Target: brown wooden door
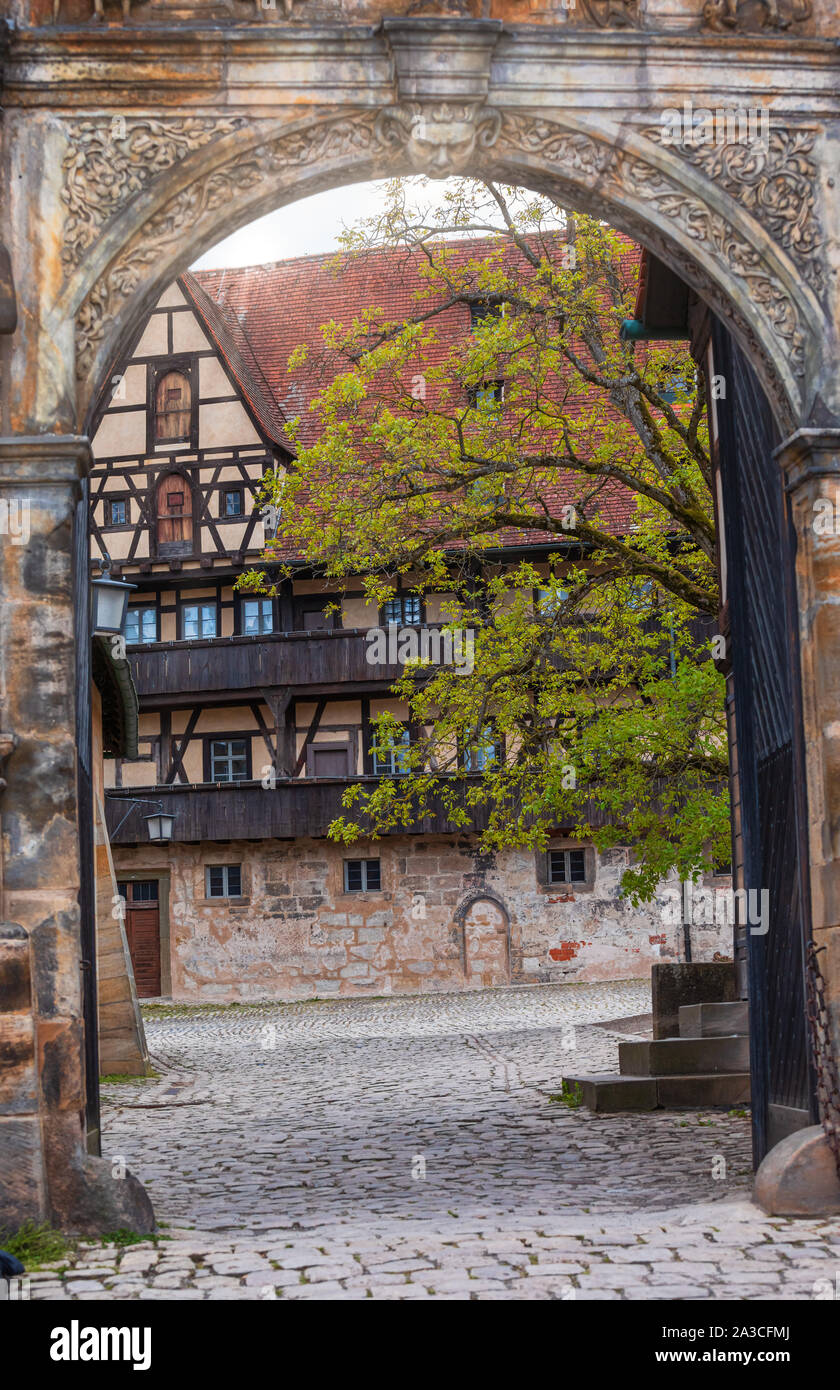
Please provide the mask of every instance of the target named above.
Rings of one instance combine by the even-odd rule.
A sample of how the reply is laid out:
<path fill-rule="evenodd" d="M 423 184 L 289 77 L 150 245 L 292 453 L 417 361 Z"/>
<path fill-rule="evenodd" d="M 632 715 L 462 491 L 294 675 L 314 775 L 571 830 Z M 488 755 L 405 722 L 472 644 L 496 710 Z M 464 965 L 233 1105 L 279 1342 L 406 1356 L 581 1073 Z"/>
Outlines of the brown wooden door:
<path fill-rule="evenodd" d="M 310 745 L 307 770 L 307 775 L 315 777 L 327 777 L 344 778 L 349 775 L 349 751 L 347 747 L 324 746 Z"/>
<path fill-rule="evenodd" d="M 160 925 L 157 881 L 138 881 L 120 885 L 120 892 L 126 900 L 126 932 L 134 973 L 138 998 L 159 997 L 161 992 Z"/>
<path fill-rule="evenodd" d="M 176 474 L 168 474 L 160 480 L 157 491 L 157 537 L 159 547 L 175 545 L 191 548 L 192 538 L 191 492 L 188 482 L 183 476 Z"/>

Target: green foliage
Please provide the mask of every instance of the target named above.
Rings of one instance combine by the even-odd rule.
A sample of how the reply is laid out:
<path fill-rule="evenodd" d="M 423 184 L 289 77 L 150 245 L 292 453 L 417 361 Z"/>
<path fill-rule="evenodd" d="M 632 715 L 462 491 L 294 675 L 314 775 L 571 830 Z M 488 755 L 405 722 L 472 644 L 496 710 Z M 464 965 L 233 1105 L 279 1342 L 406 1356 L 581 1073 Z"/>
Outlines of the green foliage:
<path fill-rule="evenodd" d="M 75 1247 L 73 1242 L 61 1232 L 45 1224 L 37 1224 L 28 1220 L 14 1232 L 0 1232 L 0 1247 L 22 1262 L 27 1272 L 35 1271 L 45 1264 L 51 1264 L 61 1259 Z"/>
<path fill-rule="evenodd" d="M 119 1228 L 113 1232 L 102 1234 L 101 1243 L 106 1246 L 126 1247 L 146 1242 L 151 1239 L 148 1234 L 142 1235 L 125 1228 Z"/>
<path fill-rule="evenodd" d="M 143 1075 L 135 1074 L 129 1074 L 117 1073 L 100 1075 L 100 1085 L 123 1084 L 135 1084 L 150 1080 L 159 1079 L 161 1073 L 151 1070 Z"/>
<path fill-rule="evenodd" d="M 583 1104 L 583 1094 L 581 1086 L 577 1083 L 573 1083 L 563 1079 L 561 1085 L 561 1092 L 549 1095 L 549 1103 L 562 1105 L 567 1108 L 574 1109 L 580 1108 Z"/>
<path fill-rule="evenodd" d="M 334 586 L 361 584 L 371 605 L 394 594 L 396 577 L 426 599 L 442 593 L 445 630 L 471 634 L 470 663 L 408 665 L 396 691 L 409 711 L 405 724 L 389 713 L 376 721 L 376 750 L 394 750 L 402 775 L 351 786 L 329 834 L 345 843 L 412 825 L 433 808 L 442 809 L 454 827 L 467 827 L 477 807 L 485 813 L 482 848 L 544 847 L 553 828 L 570 827 L 602 849 L 632 847 L 622 889 L 634 901 L 649 898 L 669 870 L 691 879 L 728 854 L 727 749 L 722 680 L 698 635 L 698 616 L 715 617 L 718 609 L 711 476 L 702 381 L 683 343 L 633 345 L 621 340 L 621 324 L 633 314 L 638 269 L 625 241 L 596 219 L 567 214 L 540 197 L 456 179 L 444 213 L 436 218 L 410 208 L 405 185 L 395 180 L 384 215 L 347 235 L 347 253 L 360 257 L 383 243 L 415 250 L 423 279 L 410 317 L 394 323 L 373 306 L 349 324 L 324 324 L 319 376 L 326 384 L 312 404 L 317 438 L 299 452 L 288 477 L 267 480 L 263 495 L 279 507 L 278 543 L 292 542 Z M 499 544 L 512 539 L 544 548 L 531 563 L 499 560 Z M 454 341 L 442 328 L 442 307 L 466 324 L 466 306 L 481 306 L 482 315 Z M 288 371 L 312 370 L 312 353 L 298 350 Z M 241 587 L 265 588 L 264 573 L 253 572 Z M 414 733 L 409 750 L 400 741 L 409 722 Z M 486 387 L 503 381 L 503 401 Z"/>

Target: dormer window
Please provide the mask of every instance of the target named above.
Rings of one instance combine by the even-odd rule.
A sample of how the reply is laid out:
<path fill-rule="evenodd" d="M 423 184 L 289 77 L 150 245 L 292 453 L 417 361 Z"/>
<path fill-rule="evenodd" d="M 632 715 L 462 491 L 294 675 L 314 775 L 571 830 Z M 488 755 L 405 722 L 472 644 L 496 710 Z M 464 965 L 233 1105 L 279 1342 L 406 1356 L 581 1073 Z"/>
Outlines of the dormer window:
<path fill-rule="evenodd" d="M 169 371 L 159 378 L 155 390 L 155 406 L 154 437 L 156 443 L 189 442 L 191 429 L 192 405 L 191 385 L 187 376 L 178 371 Z"/>

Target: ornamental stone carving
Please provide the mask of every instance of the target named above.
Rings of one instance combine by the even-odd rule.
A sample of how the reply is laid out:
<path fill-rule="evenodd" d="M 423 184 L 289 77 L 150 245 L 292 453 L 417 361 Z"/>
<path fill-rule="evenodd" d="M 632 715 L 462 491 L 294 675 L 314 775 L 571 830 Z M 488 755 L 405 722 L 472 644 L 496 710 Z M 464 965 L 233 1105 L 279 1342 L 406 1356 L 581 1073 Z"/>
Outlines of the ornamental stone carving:
<path fill-rule="evenodd" d="M 244 125 L 244 118 L 210 118 L 188 117 L 163 120 L 118 116 L 86 121 L 71 128 L 67 152 L 63 161 L 62 198 L 70 212 L 65 222 L 62 262 L 67 272 L 75 268 L 95 241 L 108 218 L 158 175 L 182 160 L 187 155 Z"/>
<path fill-rule="evenodd" d="M 663 125 L 646 128 L 644 134 L 654 141 L 667 143 L 679 156 L 692 162 L 709 178 L 752 214 L 795 262 L 804 279 L 818 295 L 824 290 L 824 274 L 819 254 L 823 241 L 816 210 L 817 166 L 813 154 L 817 132 L 806 127 L 776 127 L 771 124 L 766 139 L 745 140 L 731 139 L 700 141 L 685 138 L 674 143 L 665 138 Z"/>
<path fill-rule="evenodd" d="M 588 134 L 566 131 L 550 123 L 506 112 L 500 138 L 502 144 L 525 150 L 549 168 L 555 165 L 561 178 L 577 175 L 574 181 L 579 188 L 581 177 L 602 195 L 611 193 L 622 201 L 627 197 L 641 201 L 669 219 L 719 263 L 726 276 L 736 275 L 743 281 L 753 299 L 764 306 L 777 333 L 786 341 L 794 376 L 803 376 L 806 333 L 798 306 L 786 288 L 767 269 L 758 250 L 729 223 L 725 215 L 679 186 L 653 163 Z"/>
<path fill-rule="evenodd" d="M 185 233 L 207 214 L 236 204 L 240 198 L 272 183 L 282 171 L 293 172 L 303 166 L 345 158 L 360 158 L 377 143 L 375 113 L 368 112 L 321 123 L 267 140 L 264 144 L 248 147 L 217 169 L 201 173 L 139 227 L 133 239 L 90 292 L 77 315 L 77 375 L 86 378 L 107 323 L 140 286 L 145 272 L 182 243 Z"/>
<path fill-rule="evenodd" d="M 756 31 L 761 29 L 784 30 L 808 20 L 812 17 L 813 11 L 811 0 L 706 0 L 702 14 L 704 27 L 717 32 L 736 31 Z"/>
<path fill-rule="evenodd" d="M 484 150 L 491 148 L 498 136 L 501 120 L 499 113 L 488 108 L 467 103 L 443 103 L 435 105 L 413 103 L 408 105 L 388 108 L 379 114 L 374 132 L 383 145 L 402 149 L 414 171 L 437 177 L 445 177 L 463 172 L 475 155 L 477 149 Z"/>
<path fill-rule="evenodd" d="M 250 143 L 226 161 L 198 174 L 143 222 L 85 299 L 77 315 L 77 369 L 89 391 L 99 347 L 126 305 L 163 265 L 171 268 L 199 227 L 225 234 L 224 213 L 235 207 L 253 207 L 259 198 L 291 187 L 302 169 L 328 171 L 349 164 L 365 168 L 364 178 L 413 169 L 439 176 L 468 171 L 521 181 L 527 170 L 527 182 L 619 222 L 650 245 L 655 228 L 667 257 L 730 322 L 738 321 L 740 335 L 780 396 L 791 395 L 792 383 L 803 378 L 811 324 L 805 318 L 795 276 L 785 281 L 765 258 L 766 232 L 799 264 L 815 264 L 809 280 L 816 285 L 820 237 L 815 218 L 810 132 L 776 132 L 762 160 L 741 151 L 713 148 L 688 155 L 711 184 L 708 199 L 701 189 L 688 188 L 663 165 L 666 152 L 657 147 L 645 158 L 642 138 L 621 148 L 609 132 L 568 129 L 557 122 L 517 112 L 500 112 L 476 103 L 415 102 L 379 111 L 364 111 L 259 139 L 249 126 Z M 760 340 L 737 301 L 757 305 L 784 347 L 784 369 Z M 737 225 L 713 195 L 715 185 L 723 187 L 757 223 L 753 240 L 748 226 Z M 117 214 L 112 185 L 95 173 L 99 215 L 108 206 Z M 73 169 L 74 197 L 87 207 L 76 186 L 84 171 Z M 121 176 L 122 196 L 131 197 L 132 180 Z M 718 267 L 717 281 L 707 270 L 710 262 Z"/>

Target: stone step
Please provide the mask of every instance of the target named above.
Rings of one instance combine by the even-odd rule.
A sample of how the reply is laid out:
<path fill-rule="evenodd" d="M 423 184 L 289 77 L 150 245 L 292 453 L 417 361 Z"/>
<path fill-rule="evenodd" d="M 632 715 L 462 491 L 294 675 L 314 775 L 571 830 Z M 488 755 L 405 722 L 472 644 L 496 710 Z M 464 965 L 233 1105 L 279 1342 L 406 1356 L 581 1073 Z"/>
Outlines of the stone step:
<path fill-rule="evenodd" d="M 749 1031 L 749 1005 L 745 999 L 733 1002 L 684 1005 L 679 1008 L 679 1032 L 681 1038 L 698 1038 L 740 1035 L 747 1035 Z"/>
<path fill-rule="evenodd" d="M 730 1073 L 650 1077 L 612 1074 L 600 1074 L 564 1077 L 565 1083 L 578 1085 L 581 1089 L 583 1104 L 596 1113 L 615 1113 L 625 1111 L 651 1111 L 658 1108 L 699 1110 L 750 1105 L 750 1072 Z"/>
<path fill-rule="evenodd" d="M 619 1067 L 621 1075 L 658 1077 L 714 1073 L 735 1073 L 749 1070 L 749 1040 L 745 1035 L 707 1038 L 681 1038 L 619 1043 Z"/>

